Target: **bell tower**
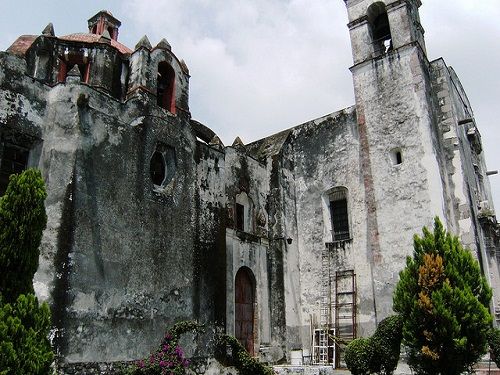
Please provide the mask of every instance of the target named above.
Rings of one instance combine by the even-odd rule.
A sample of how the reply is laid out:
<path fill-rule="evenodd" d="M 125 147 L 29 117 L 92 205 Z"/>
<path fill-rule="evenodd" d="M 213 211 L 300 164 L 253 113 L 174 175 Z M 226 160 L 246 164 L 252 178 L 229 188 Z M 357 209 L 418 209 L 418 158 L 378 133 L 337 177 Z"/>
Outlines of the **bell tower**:
<path fill-rule="evenodd" d="M 412 43 L 418 43 L 425 56 L 424 30 L 421 26 L 418 9 L 421 5 L 420 0 L 387 0 L 383 1 L 365 0 L 344 0 L 348 11 L 349 25 L 354 64 L 360 63 L 369 59 L 379 57 L 390 51 Z"/>
<path fill-rule="evenodd" d="M 101 10 L 96 14 L 88 20 L 89 33 L 101 35 L 115 41 L 118 39 L 118 30 L 122 23 L 112 15 L 109 11 L 105 10 Z"/>
<path fill-rule="evenodd" d="M 421 25 L 418 10 L 421 5 L 420 0 L 344 0 L 347 8 L 354 66 L 350 67 L 353 77 L 365 198 L 368 246 L 367 256 L 372 275 L 372 286 L 364 291 L 365 297 L 373 300 L 374 315 L 369 321 L 378 322 L 392 312 L 392 295 L 406 256 L 411 255 L 413 250 L 413 234 L 421 232 L 422 226 L 432 227 L 433 216 L 443 217 L 444 196 L 441 181 L 442 168 L 438 159 L 437 121 L 433 111 L 433 97 L 430 78 L 430 64 L 427 59 L 424 38 L 424 30 Z"/>

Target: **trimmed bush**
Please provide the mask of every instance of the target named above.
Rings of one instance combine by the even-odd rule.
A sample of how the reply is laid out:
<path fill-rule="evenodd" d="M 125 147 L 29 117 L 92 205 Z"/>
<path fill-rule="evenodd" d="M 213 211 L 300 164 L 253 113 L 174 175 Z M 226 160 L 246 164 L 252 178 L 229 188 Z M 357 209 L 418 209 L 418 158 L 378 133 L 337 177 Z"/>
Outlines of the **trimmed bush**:
<path fill-rule="evenodd" d="M 350 342 L 347 346 L 345 350 L 345 359 L 346 365 L 350 372 L 354 375 L 363 375 L 372 373 L 372 365 L 374 354 L 374 349 L 371 343 L 369 338 L 357 338 Z"/>
<path fill-rule="evenodd" d="M 386 375 L 392 374 L 395 370 L 399 361 L 402 336 L 402 321 L 401 317 L 396 315 L 385 318 L 379 324 L 373 336 L 366 338 L 359 338 L 352 341 L 347 347 L 345 353 L 345 357 L 346 365 L 353 375 L 357 375 L 378 373 Z"/>
<path fill-rule="evenodd" d="M 488 335 L 488 343 L 490 348 L 490 352 L 495 363 L 498 368 L 500 368 L 500 330 L 496 328 L 492 328 Z"/>
<path fill-rule="evenodd" d="M 370 339 L 371 344 L 373 345 L 375 354 L 372 360 L 372 369 L 382 374 L 388 375 L 394 373 L 400 357 L 400 350 L 402 338 L 402 327 L 403 323 L 401 317 L 398 315 L 394 315 L 383 319 L 379 324 L 374 334 Z"/>

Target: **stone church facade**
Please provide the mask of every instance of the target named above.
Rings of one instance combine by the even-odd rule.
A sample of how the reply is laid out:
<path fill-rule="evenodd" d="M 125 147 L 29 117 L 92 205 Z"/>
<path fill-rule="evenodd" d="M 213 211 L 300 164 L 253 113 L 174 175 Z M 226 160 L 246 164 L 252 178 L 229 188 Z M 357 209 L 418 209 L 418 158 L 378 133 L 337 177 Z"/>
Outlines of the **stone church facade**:
<path fill-rule="evenodd" d="M 350 339 L 370 334 L 381 319 L 392 313 L 392 293 L 407 256 L 412 254 L 412 237 L 437 216 L 471 249 L 494 290 L 490 311 L 496 316 L 500 312 L 499 229 L 494 212 L 479 133 L 469 101 L 453 69 L 441 59 L 428 61 L 419 11 L 420 0 L 346 0 L 353 57 L 354 105 L 246 145 L 237 138 L 232 146 L 224 146 L 213 130 L 191 118 L 189 107 L 189 73 L 186 63 L 178 59 L 165 39 L 153 47 L 145 36 L 132 50 L 117 41 L 120 21 L 105 10 L 88 19 L 88 32 L 56 37 L 50 24 L 41 35 L 22 35 L 0 57 L 0 189 L 4 192 L 8 175 L 30 166 L 41 169 L 48 191 L 46 206 L 48 221 L 41 248 L 40 266 L 34 280 L 37 294 L 51 304 L 57 349 L 67 363 L 120 361 L 140 358 L 156 346 L 166 327 L 179 320 L 194 319 L 238 337 L 249 352 L 268 362 L 289 361 L 291 352 L 300 350 L 304 360 L 317 364 L 340 363 L 341 359 L 327 333 Z M 191 354 L 200 357 L 209 355 L 201 337 Z"/>

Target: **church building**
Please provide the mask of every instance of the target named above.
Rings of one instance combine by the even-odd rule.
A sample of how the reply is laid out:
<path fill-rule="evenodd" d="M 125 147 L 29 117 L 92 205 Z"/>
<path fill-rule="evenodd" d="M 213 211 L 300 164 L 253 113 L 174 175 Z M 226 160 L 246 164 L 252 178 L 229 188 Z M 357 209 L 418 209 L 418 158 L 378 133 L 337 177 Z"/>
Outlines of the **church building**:
<path fill-rule="evenodd" d="M 4 193 L 9 175 L 30 167 L 40 168 L 47 188 L 46 208 L 48 221 L 40 250 L 40 265 L 34 281 L 36 294 L 51 305 L 55 345 L 66 366 L 84 363 L 127 361 L 141 358 L 157 346 L 167 327 L 178 321 L 192 319 L 238 338 L 250 354 L 268 363 L 290 363 L 291 354 L 299 352 L 306 363 L 342 365 L 342 356 L 330 334 L 349 340 L 370 335 L 383 318 L 392 314 L 392 295 L 407 256 L 413 253 L 413 235 L 432 225 L 435 216 L 470 249 L 494 291 L 489 310 L 500 322 L 500 229 L 495 216 L 480 135 L 470 103 L 455 72 L 443 59 L 429 60 L 419 16 L 420 0 L 345 0 L 353 59 L 354 105 L 245 145 L 239 138 L 226 147 L 216 133 L 217 123 L 212 129 L 191 117 L 189 102 L 189 72 L 187 63 L 178 59 L 165 38 L 153 46 L 145 35 L 132 50 L 118 41 L 121 22 L 108 11 L 100 11 L 88 20 L 88 32 L 56 36 L 50 23 L 40 35 L 21 35 L 0 57 L 0 191 Z M 210 357 L 202 335 L 190 350 L 193 357 Z"/>

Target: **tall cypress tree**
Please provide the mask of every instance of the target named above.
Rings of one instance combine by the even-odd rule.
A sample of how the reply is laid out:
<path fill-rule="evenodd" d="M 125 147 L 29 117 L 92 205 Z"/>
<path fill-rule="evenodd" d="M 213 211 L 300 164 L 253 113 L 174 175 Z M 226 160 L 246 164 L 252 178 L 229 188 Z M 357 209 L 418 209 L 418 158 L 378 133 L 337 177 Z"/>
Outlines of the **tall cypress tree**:
<path fill-rule="evenodd" d="M 403 317 L 403 344 L 407 349 L 409 365 L 419 374 L 436 374 L 457 375 L 471 368 L 486 351 L 487 334 L 491 325 L 492 317 L 488 310 L 492 292 L 482 274 L 478 263 L 472 256 L 469 250 L 464 249 L 457 238 L 446 232 L 438 218 L 436 217 L 433 234 L 427 228 L 423 228 L 423 237 L 414 236 L 414 258 L 408 257 L 406 268 L 402 271 L 394 294 L 393 309 Z"/>
<path fill-rule="evenodd" d="M 39 170 L 29 169 L 18 175 L 12 175 L 5 194 L 0 199 L 0 292 L 4 303 L 14 302 L 20 294 L 33 293 L 33 277 L 38 267 L 39 249 L 43 231 L 46 225 L 47 219 L 44 206 L 46 195 L 45 186 Z"/>

